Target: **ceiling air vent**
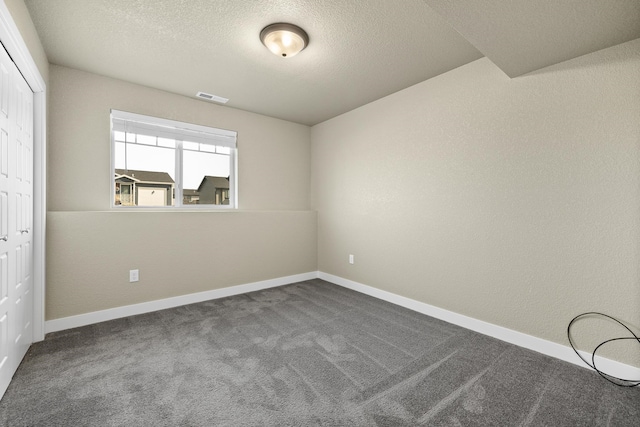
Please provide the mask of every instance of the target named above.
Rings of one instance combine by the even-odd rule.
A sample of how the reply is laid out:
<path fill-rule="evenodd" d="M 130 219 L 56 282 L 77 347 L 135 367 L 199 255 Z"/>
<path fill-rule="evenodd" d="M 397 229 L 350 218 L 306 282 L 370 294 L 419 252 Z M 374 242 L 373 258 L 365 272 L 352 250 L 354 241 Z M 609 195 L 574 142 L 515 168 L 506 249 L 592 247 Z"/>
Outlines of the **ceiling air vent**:
<path fill-rule="evenodd" d="M 203 92 L 198 92 L 195 96 L 206 100 L 207 100 L 216 102 L 224 104 L 228 102 L 229 99 Z"/>

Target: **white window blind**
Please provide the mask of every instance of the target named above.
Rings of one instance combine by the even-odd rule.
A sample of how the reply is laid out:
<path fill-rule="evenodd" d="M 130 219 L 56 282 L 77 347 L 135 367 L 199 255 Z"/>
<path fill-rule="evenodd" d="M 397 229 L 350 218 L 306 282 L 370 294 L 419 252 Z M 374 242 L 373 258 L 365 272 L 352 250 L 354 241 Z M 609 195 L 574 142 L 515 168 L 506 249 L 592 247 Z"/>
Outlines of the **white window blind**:
<path fill-rule="evenodd" d="M 112 126 L 114 131 L 118 131 L 163 138 L 189 141 L 208 144 L 222 146 L 230 148 L 236 148 L 237 132 L 192 124 L 160 118 L 154 118 L 152 123 L 147 116 L 126 112 L 116 110 L 112 110 Z"/>

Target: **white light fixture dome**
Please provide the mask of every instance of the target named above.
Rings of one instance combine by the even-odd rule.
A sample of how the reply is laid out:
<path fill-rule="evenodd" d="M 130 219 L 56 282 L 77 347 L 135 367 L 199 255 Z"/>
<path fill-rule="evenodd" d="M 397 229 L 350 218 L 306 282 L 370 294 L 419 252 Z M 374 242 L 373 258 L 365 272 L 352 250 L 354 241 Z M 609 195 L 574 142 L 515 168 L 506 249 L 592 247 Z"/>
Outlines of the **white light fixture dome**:
<path fill-rule="evenodd" d="M 268 26 L 263 29 L 260 34 L 260 38 L 263 44 L 273 53 L 278 56 L 289 58 L 294 56 L 304 49 L 309 44 L 309 38 L 305 31 L 299 27 L 292 24 L 284 23 L 276 23 Z"/>

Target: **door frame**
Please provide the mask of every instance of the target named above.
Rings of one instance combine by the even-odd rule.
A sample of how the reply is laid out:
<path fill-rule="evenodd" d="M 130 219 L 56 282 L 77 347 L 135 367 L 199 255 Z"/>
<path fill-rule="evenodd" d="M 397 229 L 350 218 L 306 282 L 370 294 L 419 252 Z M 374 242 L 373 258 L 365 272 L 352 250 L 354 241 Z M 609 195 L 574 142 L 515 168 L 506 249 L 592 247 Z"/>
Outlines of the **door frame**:
<path fill-rule="evenodd" d="M 47 89 L 45 82 L 14 21 L 4 1 L 0 0 L 0 41 L 11 57 L 34 94 L 33 106 L 34 110 L 33 149 L 33 250 L 33 342 L 44 340 L 45 304 L 45 291 L 46 273 L 45 269 L 46 245 L 46 146 Z"/>

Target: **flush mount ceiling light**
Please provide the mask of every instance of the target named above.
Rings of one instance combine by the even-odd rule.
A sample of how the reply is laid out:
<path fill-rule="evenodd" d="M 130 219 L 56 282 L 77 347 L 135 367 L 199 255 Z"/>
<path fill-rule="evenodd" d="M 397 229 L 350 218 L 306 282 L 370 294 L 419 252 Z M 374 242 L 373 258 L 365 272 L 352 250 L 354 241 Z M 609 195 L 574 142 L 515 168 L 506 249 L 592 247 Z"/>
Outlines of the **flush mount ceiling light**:
<path fill-rule="evenodd" d="M 292 24 L 284 23 L 276 23 L 268 26 L 263 29 L 260 34 L 260 38 L 263 44 L 273 53 L 278 56 L 285 57 L 293 57 L 305 48 L 309 42 L 308 36 L 304 30 L 299 27 Z"/>

